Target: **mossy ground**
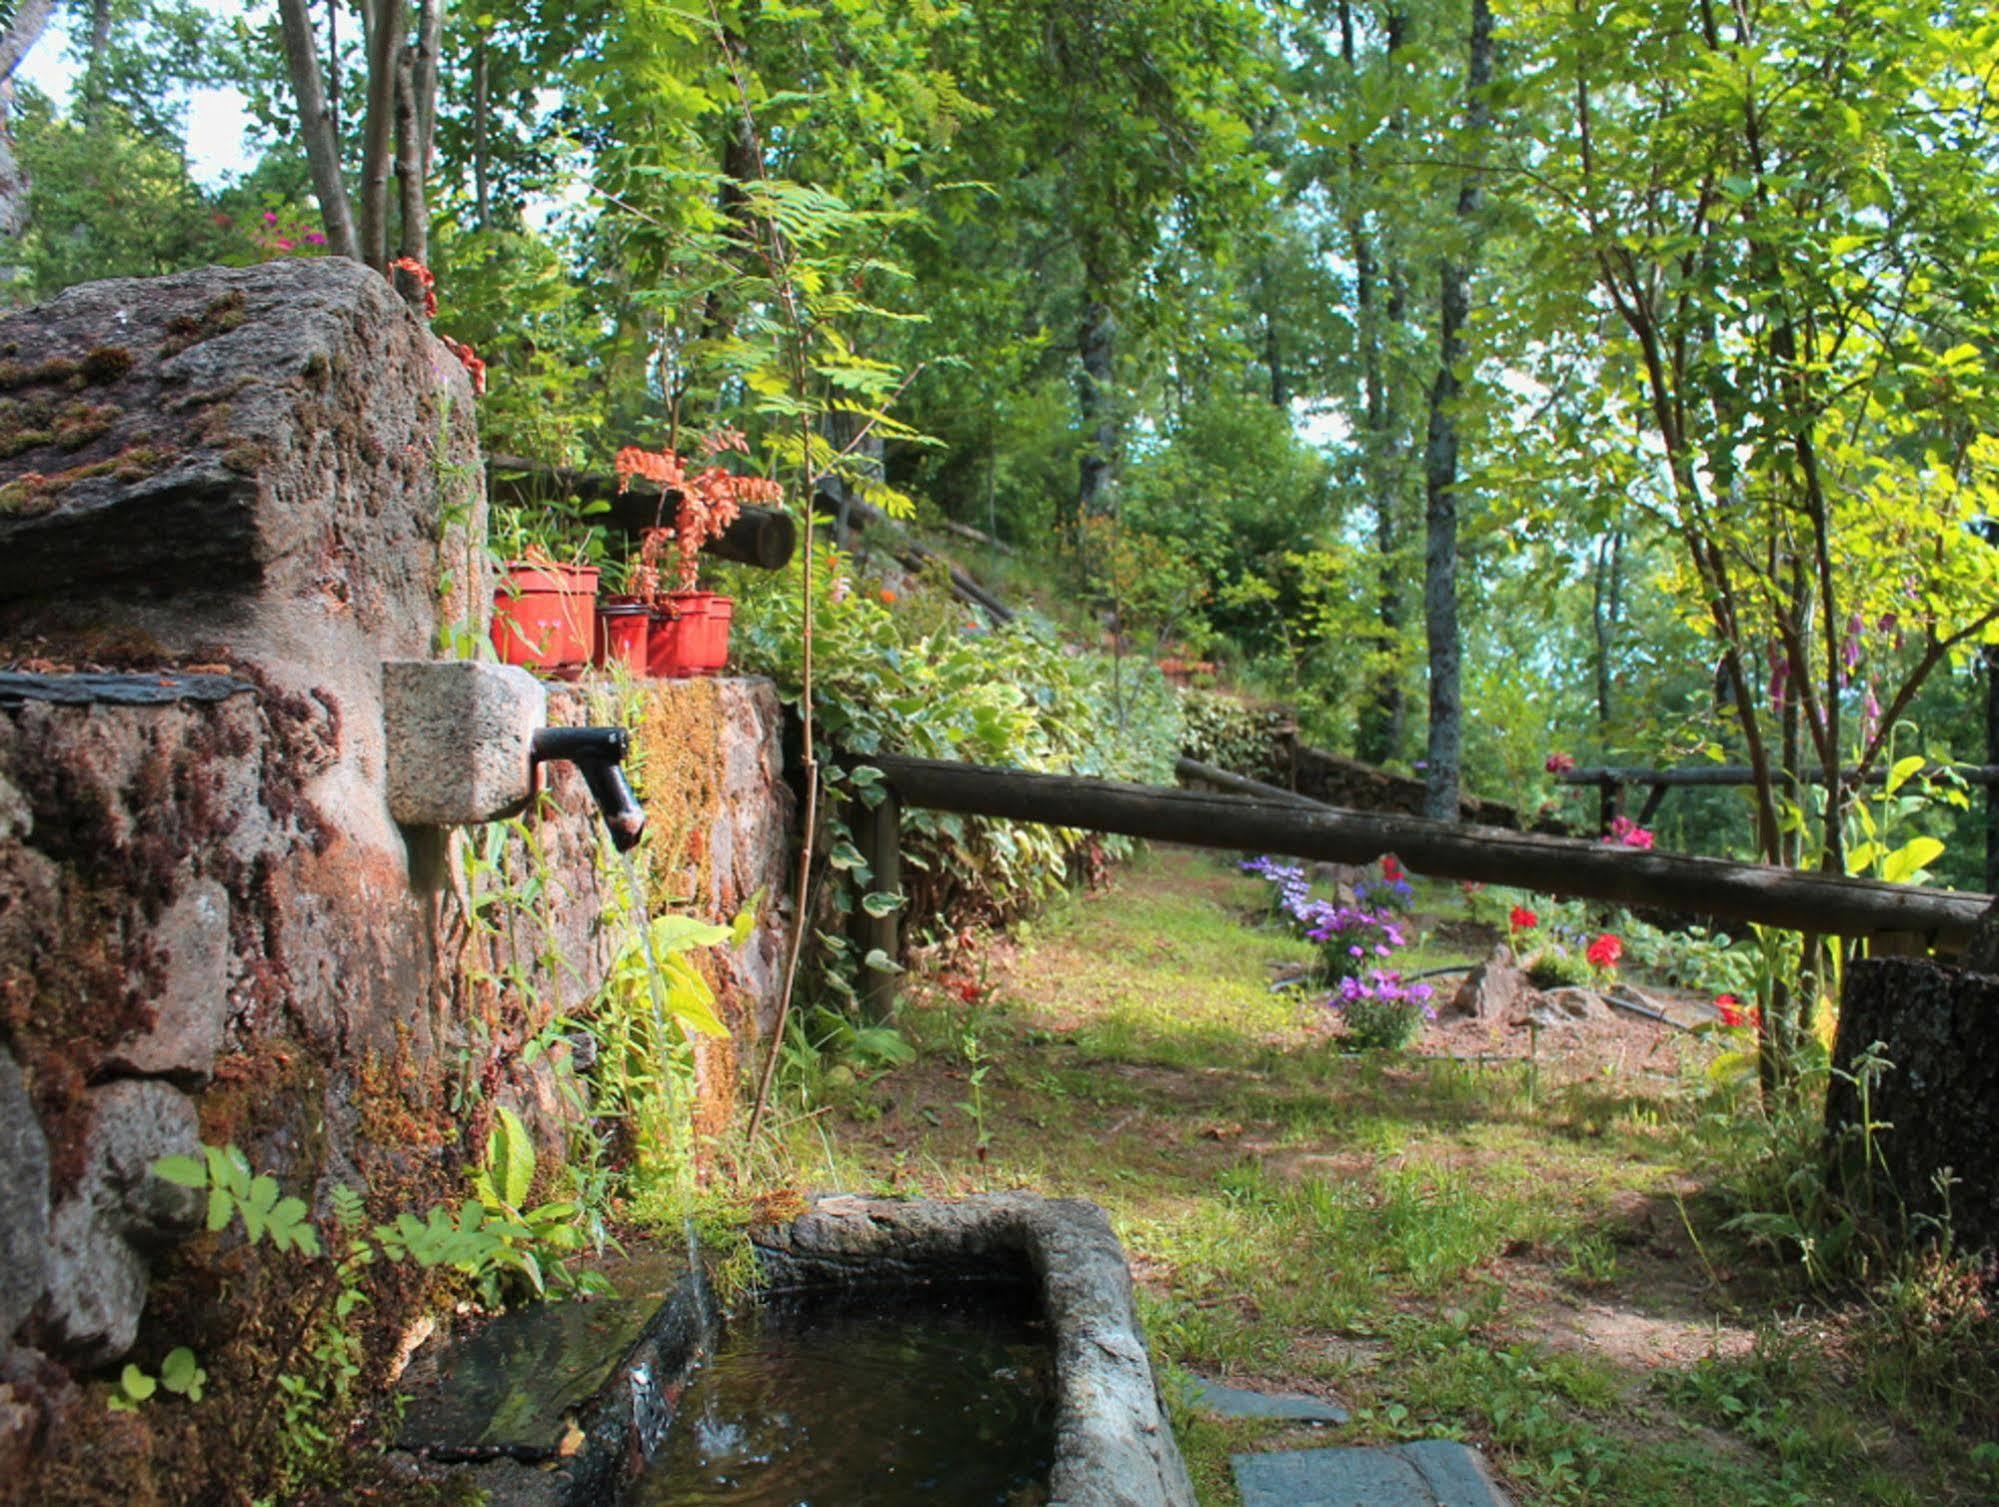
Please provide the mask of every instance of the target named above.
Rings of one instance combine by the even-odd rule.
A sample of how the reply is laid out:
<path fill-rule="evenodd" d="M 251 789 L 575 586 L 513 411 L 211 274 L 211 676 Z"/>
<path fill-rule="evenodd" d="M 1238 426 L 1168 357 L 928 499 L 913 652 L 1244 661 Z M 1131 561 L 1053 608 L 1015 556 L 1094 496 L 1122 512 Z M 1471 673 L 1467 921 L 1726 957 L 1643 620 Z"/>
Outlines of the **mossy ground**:
<path fill-rule="evenodd" d="M 1530 1067 L 1434 1031 L 1412 1056 L 1347 1056 L 1315 1008 L 1267 988 L 1270 969 L 1306 957 L 1303 944 L 1249 923 L 1261 887 L 1200 855 L 1160 850 L 1121 870 L 1107 894 L 1070 901 L 970 956 L 912 974 L 900 1024 L 921 1052 L 913 1064 L 857 1083 L 840 1068 L 820 1076 L 821 1101 L 786 1130 L 800 1179 L 812 1187 L 936 1194 L 1015 1186 L 1093 1199 L 1109 1211 L 1130 1256 L 1152 1349 L 1172 1392 L 1186 1371 L 1337 1396 L 1355 1415 L 1340 1429 L 1211 1422 L 1178 1408 L 1179 1438 L 1207 1507 L 1234 1504 L 1227 1454 L 1250 1443 L 1377 1443 L 1445 1434 L 1483 1445 L 1518 1503 L 1717 1504 L 1985 1502 L 1999 1491 L 1990 1405 L 1962 1396 L 1964 1350 L 1992 1332 L 1988 1318 L 1915 1290 L 1831 1304 L 1806 1295 L 1776 1257 L 1749 1249 L 1719 1229 L 1729 1211 L 1707 1188 L 1748 1110 L 1712 1098 L 1703 1043 L 1661 1028 L 1651 1051 L 1570 1049 Z"/>

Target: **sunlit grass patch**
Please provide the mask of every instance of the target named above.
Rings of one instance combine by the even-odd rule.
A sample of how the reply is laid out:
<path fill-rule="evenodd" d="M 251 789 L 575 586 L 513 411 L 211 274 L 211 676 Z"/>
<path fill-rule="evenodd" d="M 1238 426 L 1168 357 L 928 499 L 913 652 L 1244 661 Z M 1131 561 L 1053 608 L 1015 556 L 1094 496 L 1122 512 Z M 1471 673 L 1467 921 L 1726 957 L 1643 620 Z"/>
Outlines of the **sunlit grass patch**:
<path fill-rule="evenodd" d="M 1622 1043 L 1594 1060 L 1574 1043 L 1561 1063 L 1491 1055 L 1349 1054 L 1306 994 L 1270 991 L 1271 972 L 1310 962 L 1312 947 L 1252 921 L 1261 886 L 1214 859 L 1166 850 L 1120 872 L 1109 895 L 1068 899 L 995 954 L 988 992 L 971 1004 L 916 992 L 904 1020 L 921 1060 L 855 1092 L 851 1110 L 792 1132 L 797 1162 L 816 1186 L 944 1195 L 1016 1187 L 1093 1199 L 1108 1211 L 1129 1255 L 1152 1353 L 1162 1368 L 1336 1393 L 1356 1411 L 1352 1423 L 1307 1439 L 1176 1410 L 1175 1428 L 1206 1507 L 1236 1502 L 1227 1455 L 1276 1442 L 1382 1443 L 1441 1434 L 1478 1442 L 1521 1504 L 1748 1507 L 1999 1499 L 1951 1419 L 1983 1415 L 1946 1390 L 1968 1374 L 1962 1356 L 1926 1333 L 1984 1333 L 1932 1292 L 1873 1310 L 1873 1343 L 1807 1337 L 1783 1349 L 1782 1275 L 1718 1229 L 1730 1210 L 1704 1189 L 1723 1150 L 1740 1161 L 1740 1113 L 1707 1092 L 1698 1045 L 1677 1036 Z M 967 1033 L 989 1054 L 986 1159 L 964 1109 Z M 1672 1356 L 1646 1352 L 1656 1335 L 1676 1345 Z M 1748 1355 L 1759 1310 L 1766 1343 Z M 1699 1359 L 1721 1337 L 1727 1356 Z"/>

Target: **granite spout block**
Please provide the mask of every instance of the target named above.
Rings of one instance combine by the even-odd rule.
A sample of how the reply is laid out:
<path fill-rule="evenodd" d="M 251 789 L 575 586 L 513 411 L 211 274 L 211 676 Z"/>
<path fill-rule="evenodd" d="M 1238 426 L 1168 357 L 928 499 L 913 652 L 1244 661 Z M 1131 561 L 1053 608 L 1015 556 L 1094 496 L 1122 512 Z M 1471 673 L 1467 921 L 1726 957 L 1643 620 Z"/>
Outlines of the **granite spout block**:
<path fill-rule="evenodd" d="M 547 724 L 547 692 L 534 676 L 519 667 L 468 661 L 389 661 L 382 666 L 382 691 L 389 804 L 395 821 L 410 826 L 471 825 L 502 819 L 522 811 L 534 790 L 534 737 Z"/>

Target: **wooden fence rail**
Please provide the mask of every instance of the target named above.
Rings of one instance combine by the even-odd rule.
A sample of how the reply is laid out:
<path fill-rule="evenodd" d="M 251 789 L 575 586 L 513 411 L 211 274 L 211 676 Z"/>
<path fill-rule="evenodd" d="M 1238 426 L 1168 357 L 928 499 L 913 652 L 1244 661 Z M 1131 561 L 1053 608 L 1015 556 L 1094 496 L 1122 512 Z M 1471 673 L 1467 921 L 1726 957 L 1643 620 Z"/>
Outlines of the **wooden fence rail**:
<path fill-rule="evenodd" d="M 1993 897 L 1656 852 L 1499 828 L 1456 825 L 1396 814 L 1357 812 L 1278 799 L 1226 795 L 877 754 L 865 760 L 881 770 L 894 799 L 872 814 L 864 846 L 877 855 L 898 844 L 899 809 L 926 808 L 1233 851 L 1250 851 L 1349 864 L 1369 864 L 1392 852 L 1411 870 L 1430 877 L 1486 882 L 1614 903 L 1687 910 L 1728 919 L 1842 936 L 1912 935 L 1941 950 L 1955 951 L 1967 941 Z M 894 917 L 869 940 L 894 955 Z M 884 979 L 871 987 L 871 1002 L 879 1009 L 893 992 Z"/>

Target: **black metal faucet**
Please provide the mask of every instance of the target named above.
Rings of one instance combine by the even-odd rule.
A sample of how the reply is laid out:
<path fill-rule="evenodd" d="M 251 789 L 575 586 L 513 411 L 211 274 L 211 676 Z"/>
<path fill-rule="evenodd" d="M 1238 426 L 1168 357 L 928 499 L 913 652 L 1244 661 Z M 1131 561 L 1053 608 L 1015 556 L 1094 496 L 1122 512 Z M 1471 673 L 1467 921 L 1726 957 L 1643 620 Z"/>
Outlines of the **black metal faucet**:
<path fill-rule="evenodd" d="M 532 735 L 531 763 L 566 761 L 575 764 L 596 800 L 615 847 L 622 852 L 633 848 L 642 838 L 647 819 L 620 767 L 629 752 L 629 736 L 624 728 L 615 726 L 545 727 Z"/>

